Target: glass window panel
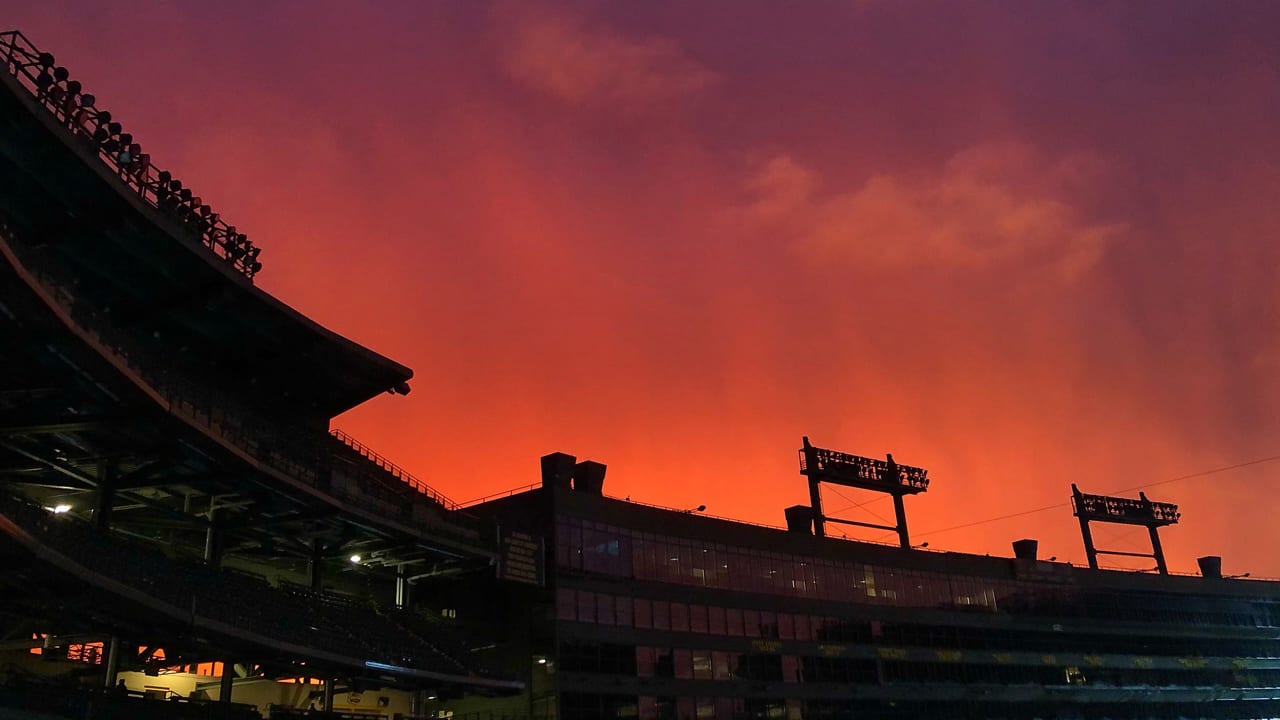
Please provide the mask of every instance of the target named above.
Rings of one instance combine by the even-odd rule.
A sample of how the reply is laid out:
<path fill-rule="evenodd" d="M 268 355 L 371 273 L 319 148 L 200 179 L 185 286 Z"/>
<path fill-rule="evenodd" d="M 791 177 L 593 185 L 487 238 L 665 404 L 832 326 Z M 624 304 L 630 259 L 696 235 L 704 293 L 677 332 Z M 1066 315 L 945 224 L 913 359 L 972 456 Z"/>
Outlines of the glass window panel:
<path fill-rule="evenodd" d="M 795 628 L 795 639 L 805 641 L 812 640 L 813 638 L 811 631 L 809 615 L 794 615 L 793 620 Z"/>
<path fill-rule="evenodd" d="M 561 588 L 557 592 L 557 619 L 571 621 L 576 620 L 576 599 L 574 590 Z"/>
<path fill-rule="evenodd" d="M 778 638 L 778 633 L 777 614 L 771 611 L 762 611 L 760 619 L 761 636 L 769 638 Z"/>
<path fill-rule="evenodd" d="M 653 628 L 661 630 L 670 630 L 670 603 L 667 601 L 654 600 L 653 603 Z"/>
<path fill-rule="evenodd" d="M 697 633 L 706 633 L 708 630 L 708 611 L 706 606 L 698 604 L 689 606 L 689 617 L 690 631 Z"/>
<path fill-rule="evenodd" d="M 731 636 L 743 636 L 745 633 L 743 625 L 744 619 L 742 610 L 735 608 L 728 608 L 726 612 L 727 634 Z"/>
<path fill-rule="evenodd" d="M 724 651 L 714 651 L 712 654 L 713 670 L 713 677 L 717 680 L 724 680 L 731 679 L 731 664 L 730 659 L 731 653 Z"/>
<path fill-rule="evenodd" d="M 671 616 L 671 630 L 677 632 L 689 632 L 689 613 L 688 606 L 684 603 L 674 602 L 670 604 Z"/>
<path fill-rule="evenodd" d="M 650 600 L 641 598 L 634 599 L 634 623 L 637 628 L 649 629 L 653 627 L 652 614 L 652 604 Z"/>
<path fill-rule="evenodd" d="M 655 657 L 654 648 L 647 646 L 637 646 L 636 652 L 637 676 L 646 678 L 654 676 L 654 671 Z"/>
<path fill-rule="evenodd" d="M 620 626 L 631 627 L 633 624 L 633 602 L 630 597 L 620 596 L 615 598 L 616 616 L 616 623 Z"/>
<path fill-rule="evenodd" d="M 582 591 L 577 593 L 578 605 L 578 617 L 581 622 L 594 622 L 595 616 L 595 597 L 594 593 Z"/>
<path fill-rule="evenodd" d="M 789 613 L 777 613 L 777 621 L 778 637 L 787 640 L 796 639 L 793 616 Z"/>
<path fill-rule="evenodd" d="M 708 609 L 708 632 L 715 635 L 726 635 L 725 614 L 725 608 L 717 606 L 710 606 Z"/>
<path fill-rule="evenodd" d="M 745 610 L 743 614 L 744 618 L 744 623 L 745 633 L 747 637 L 761 637 L 761 628 L 760 615 L 759 611 L 753 610 Z"/>
<path fill-rule="evenodd" d="M 694 650 L 692 658 L 693 679 L 713 679 L 712 659 L 712 655 L 711 651 L 703 650 Z"/>
<path fill-rule="evenodd" d="M 597 594 L 596 604 L 597 603 L 596 614 L 597 622 L 606 625 L 615 625 L 614 598 L 611 594 Z"/>
<path fill-rule="evenodd" d="M 692 651 L 687 649 L 675 649 L 673 652 L 673 658 L 676 679 L 692 679 Z"/>

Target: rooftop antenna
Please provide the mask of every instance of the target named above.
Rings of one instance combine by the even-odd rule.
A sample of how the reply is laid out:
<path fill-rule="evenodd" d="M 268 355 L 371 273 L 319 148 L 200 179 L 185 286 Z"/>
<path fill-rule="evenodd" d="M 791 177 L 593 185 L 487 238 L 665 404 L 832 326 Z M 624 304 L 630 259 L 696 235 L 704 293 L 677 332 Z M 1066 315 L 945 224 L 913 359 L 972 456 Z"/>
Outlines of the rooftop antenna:
<path fill-rule="evenodd" d="M 808 437 L 804 437 L 800 457 L 800 472 L 808 478 L 814 531 L 815 536 L 825 537 L 825 522 L 833 522 L 894 532 L 898 534 L 900 546 L 905 549 L 911 548 L 908 532 L 903 496 L 927 491 L 929 482 L 926 469 L 897 464 L 890 453 L 884 461 L 844 453 L 812 446 Z M 823 516 L 819 484 L 824 482 L 893 495 L 896 518 L 896 525 L 889 526 Z"/>
<path fill-rule="evenodd" d="M 1169 574 L 1158 532 L 1159 527 L 1178 523 L 1180 515 L 1176 504 L 1149 501 L 1143 492 L 1139 492 L 1139 499 L 1085 494 L 1073 482 L 1073 513 L 1079 520 L 1089 566 L 1093 569 L 1099 569 L 1097 558 L 1098 554 L 1132 557 L 1153 558 L 1156 563 L 1156 570 L 1161 574 Z M 1095 548 L 1089 525 L 1090 521 L 1145 526 L 1148 530 L 1152 546 L 1152 554 L 1101 550 Z"/>

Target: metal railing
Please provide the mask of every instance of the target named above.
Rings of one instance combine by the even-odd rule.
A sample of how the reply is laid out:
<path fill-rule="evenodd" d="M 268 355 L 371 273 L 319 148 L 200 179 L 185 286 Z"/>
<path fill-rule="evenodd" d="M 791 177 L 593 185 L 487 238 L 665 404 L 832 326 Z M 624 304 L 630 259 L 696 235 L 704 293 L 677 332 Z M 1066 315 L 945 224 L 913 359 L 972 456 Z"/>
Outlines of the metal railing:
<path fill-rule="evenodd" d="M 525 485 L 493 493 L 477 498 L 462 502 L 457 506 L 460 508 L 467 508 L 493 500 L 525 493 L 543 486 L 541 482 L 536 482 Z"/>
<path fill-rule="evenodd" d="M 6 71 L 48 111 L 66 131 L 64 139 L 68 145 L 92 151 L 133 192 L 145 202 L 182 226 L 195 239 L 251 281 L 262 267 L 259 257 L 261 250 L 233 226 L 229 225 L 200 198 L 167 171 L 156 169 L 149 156 L 108 112 L 96 107 L 96 97 L 83 91 L 79 82 L 71 79 L 67 68 L 56 66 L 53 55 L 39 50 L 18 30 L 0 32 L 0 56 L 4 61 Z"/>
<path fill-rule="evenodd" d="M 334 439 L 323 433 L 300 430 L 286 422 L 270 419 L 213 387 L 193 382 L 185 373 L 166 362 L 166 347 L 147 348 L 148 337 L 120 330 L 88 303 L 80 302 L 50 259 L 15 242 L 10 228 L 0 218 L 0 239 L 23 269 L 33 277 L 48 300 L 63 314 L 78 334 L 108 360 L 112 360 L 140 380 L 143 387 L 170 412 L 287 477 L 299 480 L 351 505 L 386 518 L 422 522 L 427 519 L 415 516 L 407 491 L 449 511 L 458 507 L 420 481 L 400 482 L 404 477 L 389 473 L 384 465 L 334 462 Z M 473 541 L 481 534 L 470 518 L 453 513 L 445 523 L 433 523 L 430 529 L 455 534 Z"/>
<path fill-rule="evenodd" d="M 459 509 L 460 505 L 417 478 L 409 472 L 365 445 L 349 434 L 336 428 L 330 431 L 331 436 L 393 477 L 432 499 L 449 510 Z"/>

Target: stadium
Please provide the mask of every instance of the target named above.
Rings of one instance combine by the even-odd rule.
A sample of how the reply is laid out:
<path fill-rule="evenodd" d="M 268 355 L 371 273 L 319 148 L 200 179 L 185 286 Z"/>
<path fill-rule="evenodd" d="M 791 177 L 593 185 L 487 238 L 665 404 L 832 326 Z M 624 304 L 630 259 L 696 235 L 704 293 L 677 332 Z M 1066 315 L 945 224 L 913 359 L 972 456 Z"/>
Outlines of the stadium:
<path fill-rule="evenodd" d="M 800 468 L 811 490 L 811 505 L 786 509 L 787 528 L 770 528 L 607 497 L 604 465 L 557 452 L 543 458 L 541 480 L 519 491 L 461 506 L 331 424 L 334 417 L 383 393 L 408 394 L 412 370 L 327 330 L 253 285 L 263 265 L 260 247 L 166 170 L 49 54 L 14 30 L 0 34 L 0 254 L 0 553 L 9 570 L 0 579 L 0 717 L 33 718 L 646 718 L 1268 718 L 1280 716 L 1280 583 L 1223 576 L 1215 558 L 1203 558 L 1197 577 L 1168 574 L 1157 530 L 1179 519 L 1172 504 L 1074 493 L 1090 568 L 1040 559 L 1033 540 L 1017 543 L 1012 559 L 930 551 L 910 544 L 903 499 L 928 489 L 925 470 L 804 445 Z M 823 481 L 893 496 L 899 542 L 891 546 L 829 538 L 818 486 Z M 1102 570 L 1089 523 L 1116 522 L 1148 528 L 1157 573 Z"/>

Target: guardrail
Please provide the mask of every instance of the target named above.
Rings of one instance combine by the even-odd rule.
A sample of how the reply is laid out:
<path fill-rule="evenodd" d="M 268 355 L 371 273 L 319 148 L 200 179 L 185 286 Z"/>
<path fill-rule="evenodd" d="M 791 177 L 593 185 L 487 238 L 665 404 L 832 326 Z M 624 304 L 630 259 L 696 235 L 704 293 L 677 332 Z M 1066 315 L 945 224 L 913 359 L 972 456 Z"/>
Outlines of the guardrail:
<path fill-rule="evenodd" d="M 459 509 L 459 504 L 431 487 L 407 471 L 362 443 L 349 434 L 336 428 L 330 431 L 331 436 L 395 478 L 434 500 L 449 510 Z"/>
<path fill-rule="evenodd" d="M 56 65 L 53 54 L 40 51 L 18 30 L 0 32 L 0 56 L 4 61 L 6 71 L 48 111 L 67 132 L 65 140 L 69 146 L 90 149 L 142 200 L 180 223 L 203 245 L 251 281 L 263 267 L 258 258 L 262 251 L 233 226 L 229 225 L 200 198 L 167 171 L 157 169 L 150 157 L 108 112 L 96 107 L 96 97 L 83 91 L 79 81 L 71 80 L 68 69 Z"/>
<path fill-rule="evenodd" d="M 542 482 L 536 482 L 530 484 L 497 492 L 484 496 L 463 502 L 458 505 L 459 508 L 468 508 L 486 502 L 497 499 L 527 492 L 538 488 L 542 486 Z"/>

